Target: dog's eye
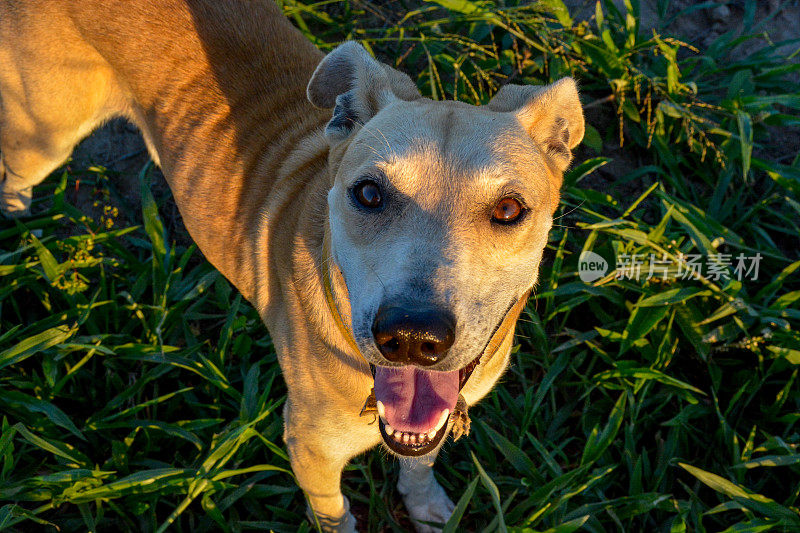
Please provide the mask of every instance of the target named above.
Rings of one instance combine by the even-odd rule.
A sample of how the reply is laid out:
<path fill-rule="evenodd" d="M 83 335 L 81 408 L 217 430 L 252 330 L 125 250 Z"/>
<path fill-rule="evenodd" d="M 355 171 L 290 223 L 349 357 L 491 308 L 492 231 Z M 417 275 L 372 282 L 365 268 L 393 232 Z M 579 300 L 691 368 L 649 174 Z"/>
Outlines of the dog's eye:
<path fill-rule="evenodd" d="M 512 197 L 505 197 L 498 202 L 494 208 L 492 215 L 492 221 L 501 224 L 512 224 L 518 221 L 524 212 L 524 209 L 520 201 Z"/>
<path fill-rule="evenodd" d="M 380 187 L 375 182 L 369 181 L 364 181 L 356 185 L 353 193 L 358 203 L 367 208 L 374 209 L 381 207 L 383 203 L 383 200 Z"/>

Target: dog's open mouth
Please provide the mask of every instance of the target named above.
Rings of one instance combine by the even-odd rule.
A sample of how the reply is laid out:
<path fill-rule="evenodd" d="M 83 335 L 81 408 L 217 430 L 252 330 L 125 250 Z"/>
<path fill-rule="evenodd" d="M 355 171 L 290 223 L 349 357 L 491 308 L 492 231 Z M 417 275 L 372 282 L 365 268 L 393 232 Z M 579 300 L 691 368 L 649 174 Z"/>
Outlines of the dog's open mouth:
<path fill-rule="evenodd" d="M 406 456 L 420 456 L 429 453 L 435 449 L 448 433 L 450 418 L 455 409 L 461 389 L 480 360 L 480 355 L 463 369 L 446 372 L 429 371 L 413 366 L 391 367 L 376 367 L 374 392 L 379 416 L 379 426 L 381 435 L 385 443 L 395 454 Z"/>

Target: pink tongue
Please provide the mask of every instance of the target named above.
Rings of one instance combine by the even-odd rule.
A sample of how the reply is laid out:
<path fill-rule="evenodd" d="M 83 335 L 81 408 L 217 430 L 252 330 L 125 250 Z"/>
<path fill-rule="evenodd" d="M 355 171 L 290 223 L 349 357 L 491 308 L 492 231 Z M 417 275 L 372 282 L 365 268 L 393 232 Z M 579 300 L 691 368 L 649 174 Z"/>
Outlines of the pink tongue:
<path fill-rule="evenodd" d="M 401 367 L 376 367 L 374 388 L 376 400 L 382 402 L 385 408 L 385 421 L 395 430 L 418 433 L 427 432 L 435 427 L 444 409 L 448 409 L 452 412 L 456 404 L 459 393 L 459 371 L 443 372 L 427 371 L 411 366 Z"/>

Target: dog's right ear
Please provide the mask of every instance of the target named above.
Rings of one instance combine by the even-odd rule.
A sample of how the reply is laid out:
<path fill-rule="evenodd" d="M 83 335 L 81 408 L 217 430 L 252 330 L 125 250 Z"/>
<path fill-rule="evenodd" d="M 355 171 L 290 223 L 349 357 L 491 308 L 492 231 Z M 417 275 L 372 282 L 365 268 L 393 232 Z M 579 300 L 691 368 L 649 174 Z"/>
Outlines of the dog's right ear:
<path fill-rule="evenodd" d="M 545 86 L 524 86 L 509 84 L 502 87 L 487 105 L 493 111 L 512 112 L 528 132 L 561 172 L 565 171 L 572 158 L 572 151 L 581 141 L 585 132 L 585 126 L 582 108 L 576 84 L 572 78 L 563 78 L 552 84 Z"/>
<path fill-rule="evenodd" d="M 413 81 L 406 75 L 372 58 L 363 46 L 353 41 L 348 41 L 335 49 L 326 56 L 317 67 L 307 87 L 307 97 L 314 106 L 325 109 L 334 108 L 333 116 L 325 130 L 326 137 L 332 142 L 337 142 L 347 138 L 355 128 L 366 123 L 393 100 L 398 99 L 410 101 L 421 97 Z"/>

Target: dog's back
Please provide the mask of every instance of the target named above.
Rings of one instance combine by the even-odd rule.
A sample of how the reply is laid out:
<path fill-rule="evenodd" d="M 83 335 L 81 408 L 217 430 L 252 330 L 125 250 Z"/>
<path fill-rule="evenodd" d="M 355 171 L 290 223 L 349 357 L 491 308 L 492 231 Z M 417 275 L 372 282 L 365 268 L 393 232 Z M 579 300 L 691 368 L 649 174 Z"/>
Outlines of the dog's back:
<path fill-rule="evenodd" d="M 305 95 L 306 84 L 323 55 L 290 24 L 273 1 L 159 0 L 0 0 L 0 197 L 1 208 L 8 213 L 25 213 L 30 205 L 31 189 L 67 159 L 76 143 L 109 118 L 124 115 L 140 127 L 152 157 L 162 165 L 188 230 L 208 259 L 252 301 L 255 297 L 255 272 L 247 268 L 255 251 L 248 244 L 247 232 L 255 231 L 264 205 L 286 156 L 303 136 L 322 126 L 329 116 L 310 105 Z"/>

